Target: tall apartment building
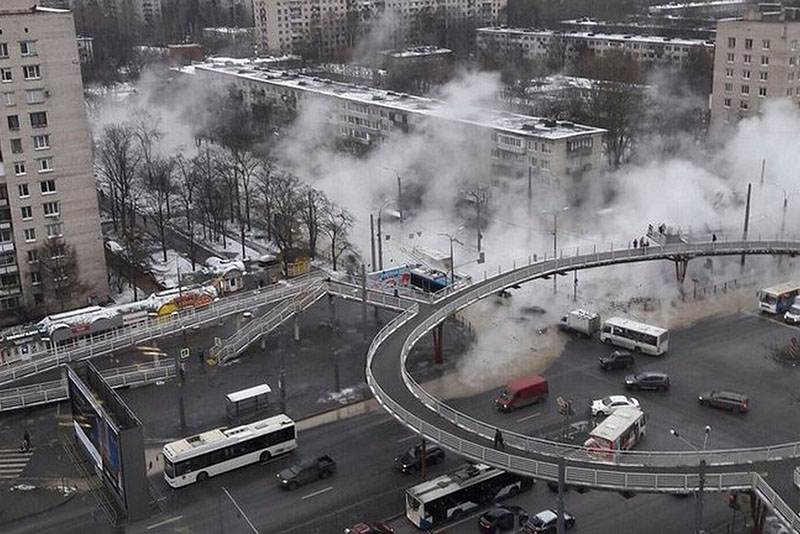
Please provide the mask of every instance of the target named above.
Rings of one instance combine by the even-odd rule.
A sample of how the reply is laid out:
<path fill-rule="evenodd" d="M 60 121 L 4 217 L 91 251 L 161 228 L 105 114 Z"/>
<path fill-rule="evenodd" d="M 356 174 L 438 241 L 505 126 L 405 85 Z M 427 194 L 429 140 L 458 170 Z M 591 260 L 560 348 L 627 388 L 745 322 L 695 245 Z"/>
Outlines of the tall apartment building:
<path fill-rule="evenodd" d="M 83 305 L 108 298 L 108 287 L 95 184 L 93 179 L 90 137 L 84 103 L 78 50 L 72 14 L 68 11 L 36 6 L 36 0 L 4 0 L 0 5 L 0 87 L 3 118 L 0 124 L 0 318 L 8 320 L 23 309 L 43 313 L 62 296 L 44 293 L 42 265 L 52 265 L 54 260 L 40 257 L 45 243 L 63 243 L 74 251 L 79 277 L 86 290 L 79 295 L 66 295 L 65 304 Z"/>
<path fill-rule="evenodd" d="M 367 145 L 378 143 L 389 136 L 412 133 L 426 136 L 442 125 L 455 126 L 465 139 L 482 140 L 486 150 L 484 157 L 498 178 L 535 175 L 538 183 L 567 186 L 596 176 L 604 166 L 602 147 L 605 130 L 584 125 L 480 108 L 461 108 L 456 110 L 439 100 L 333 81 L 261 67 L 255 62 L 238 60 L 226 62 L 199 64 L 184 68 L 182 72 L 195 76 L 203 84 L 225 94 L 233 88 L 249 106 L 280 106 L 297 113 L 307 106 L 316 106 L 321 102 L 327 104 L 326 118 L 342 139 Z M 318 107 L 311 107 L 319 114 Z"/>
<path fill-rule="evenodd" d="M 712 126 L 736 122 L 743 118 L 757 115 L 767 99 L 786 98 L 800 105 L 800 8 L 784 8 L 779 4 L 760 4 L 751 8 L 742 19 L 721 19 L 717 26 L 717 44 L 714 62 L 713 86 L 711 104 L 711 118 Z"/>
<path fill-rule="evenodd" d="M 324 56 L 344 47 L 353 45 L 357 39 L 367 33 L 371 23 L 380 23 L 380 32 L 391 36 L 390 42 L 382 44 L 397 48 L 434 43 L 423 42 L 422 30 L 433 24 L 425 17 L 442 16 L 446 22 L 459 22 L 470 21 L 477 26 L 497 23 L 506 6 L 506 0 L 448 0 L 444 2 L 437 0 L 380 0 L 376 2 L 369 0 L 253 0 L 257 47 L 260 54 L 302 53 L 305 49 L 310 49 Z"/>

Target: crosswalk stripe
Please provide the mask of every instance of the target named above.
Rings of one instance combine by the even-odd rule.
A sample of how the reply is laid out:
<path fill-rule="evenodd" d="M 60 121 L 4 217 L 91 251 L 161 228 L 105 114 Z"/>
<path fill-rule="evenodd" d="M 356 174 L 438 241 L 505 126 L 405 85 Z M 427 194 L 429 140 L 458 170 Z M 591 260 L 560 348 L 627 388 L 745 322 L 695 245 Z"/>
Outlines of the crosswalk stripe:
<path fill-rule="evenodd" d="M 27 455 L 31 455 L 34 453 L 30 451 L 24 452 L 22 452 L 18 449 L 0 449 L 0 454 L 5 453 L 14 453 L 22 455 L 27 454 Z"/>

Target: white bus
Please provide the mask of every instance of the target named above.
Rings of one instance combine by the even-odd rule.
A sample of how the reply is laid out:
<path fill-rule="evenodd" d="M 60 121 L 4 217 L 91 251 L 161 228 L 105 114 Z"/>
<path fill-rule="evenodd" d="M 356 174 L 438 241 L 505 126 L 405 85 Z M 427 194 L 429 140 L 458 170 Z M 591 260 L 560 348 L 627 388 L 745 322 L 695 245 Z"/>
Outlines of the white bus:
<path fill-rule="evenodd" d="M 647 417 L 640 408 L 630 407 L 621 407 L 616 410 L 589 433 L 589 438 L 583 443 L 589 455 L 602 460 L 614 461 L 618 459 L 618 454 L 623 451 L 632 449 L 642 438 L 645 434 Z"/>
<path fill-rule="evenodd" d="M 167 444 L 163 448 L 165 481 L 171 486 L 177 488 L 241 467 L 257 462 L 264 462 L 277 455 L 291 451 L 297 447 L 295 422 L 287 416 L 282 414 L 270 418 L 231 429 L 221 428 L 212 430 Z"/>
<path fill-rule="evenodd" d="M 532 487 L 534 482 L 532 478 L 525 477 L 482 464 L 468 464 L 453 472 L 419 484 L 406 490 L 406 518 L 419 529 L 429 529 L 446 522 L 457 519 L 475 509 L 500 499 L 513 496 Z"/>
<path fill-rule="evenodd" d="M 800 291 L 800 282 L 793 281 L 766 288 L 759 291 L 759 309 L 763 312 L 773 314 L 782 314 L 790 309 Z"/>
<path fill-rule="evenodd" d="M 652 355 L 660 355 L 668 351 L 669 331 L 662 328 L 618 317 L 612 317 L 604 322 L 600 336 L 602 342 L 611 344 Z"/>

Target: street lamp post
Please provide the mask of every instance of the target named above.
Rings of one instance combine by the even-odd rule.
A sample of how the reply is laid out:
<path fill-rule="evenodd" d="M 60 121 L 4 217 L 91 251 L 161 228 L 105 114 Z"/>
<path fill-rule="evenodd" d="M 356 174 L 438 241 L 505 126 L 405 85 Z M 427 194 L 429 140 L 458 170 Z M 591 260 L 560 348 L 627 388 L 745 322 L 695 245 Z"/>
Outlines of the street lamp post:
<path fill-rule="evenodd" d="M 706 460 L 705 455 L 708 438 L 712 428 L 709 424 L 704 427 L 704 434 L 701 452 L 701 458 L 699 464 L 698 475 L 699 479 L 698 484 L 698 490 L 696 494 L 695 534 L 700 534 L 704 531 L 702 527 L 703 521 L 703 500 L 704 496 Z M 679 439 L 695 451 L 699 450 L 696 446 L 681 436 L 675 428 L 670 428 L 670 434 Z"/>
<path fill-rule="evenodd" d="M 459 240 L 449 233 L 437 233 L 437 235 L 449 238 L 449 246 L 450 272 L 451 286 L 453 286 L 455 282 L 454 277 L 454 252 L 453 243 L 456 242 L 463 245 Z"/>
<path fill-rule="evenodd" d="M 552 233 L 553 237 L 553 259 L 556 260 L 558 247 L 557 244 L 557 218 L 559 212 L 568 210 L 570 206 L 565 206 L 558 210 L 546 211 L 541 212 L 547 214 L 551 214 L 553 217 L 553 229 Z M 557 276 L 555 273 L 553 276 L 553 293 L 557 295 Z"/>
<path fill-rule="evenodd" d="M 399 218 L 401 225 L 403 222 L 403 214 L 402 191 L 402 181 L 400 173 L 395 169 L 388 167 L 382 167 L 383 169 L 388 170 L 394 172 L 396 176 L 397 186 L 397 202 L 398 206 Z"/>

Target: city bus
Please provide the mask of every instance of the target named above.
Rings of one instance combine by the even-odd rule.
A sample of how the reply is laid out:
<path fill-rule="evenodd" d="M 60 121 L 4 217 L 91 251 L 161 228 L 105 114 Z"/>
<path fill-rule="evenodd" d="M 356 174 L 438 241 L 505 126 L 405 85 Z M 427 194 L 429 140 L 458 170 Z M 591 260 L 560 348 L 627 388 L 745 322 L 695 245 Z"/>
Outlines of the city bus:
<path fill-rule="evenodd" d="M 487 505 L 499 499 L 510 497 L 533 486 L 533 479 L 482 464 L 467 464 L 452 472 L 414 486 L 406 490 L 406 518 L 419 529 L 430 529 L 449 521 L 457 519 L 482 506 Z"/>
<path fill-rule="evenodd" d="M 621 407 L 616 410 L 589 433 L 589 438 L 583 443 L 589 455 L 599 460 L 616 461 L 620 452 L 631 449 L 645 436 L 647 417 L 641 409 L 636 407 Z"/>
<path fill-rule="evenodd" d="M 618 317 L 612 317 L 604 322 L 600 334 L 600 341 L 644 353 L 654 355 L 660 355 L 668 351 L 669 331 L 666 329 Z"/>
<path fill-rule="evenodd" d="M 800 282 L 796 281 L 783 283 L 772 287 L 762 289 L 759 293 L 759 308 L 761 312 L 773 314 L 780 314 L 789 310 L 794 302 L 800 290 Z"/>
<path fill-rule="evenodd" d="M 264 462 L 275 456 L 294 450 L 297 446 L 295 422 L 287 416 L 282 414 L 270 418 L 230 429 L 220 428 L 212 430 L 167 444 L 163 447 L 164 475 L 166 482 L 172 487 L 177 488 L 257 462 Z"/>

